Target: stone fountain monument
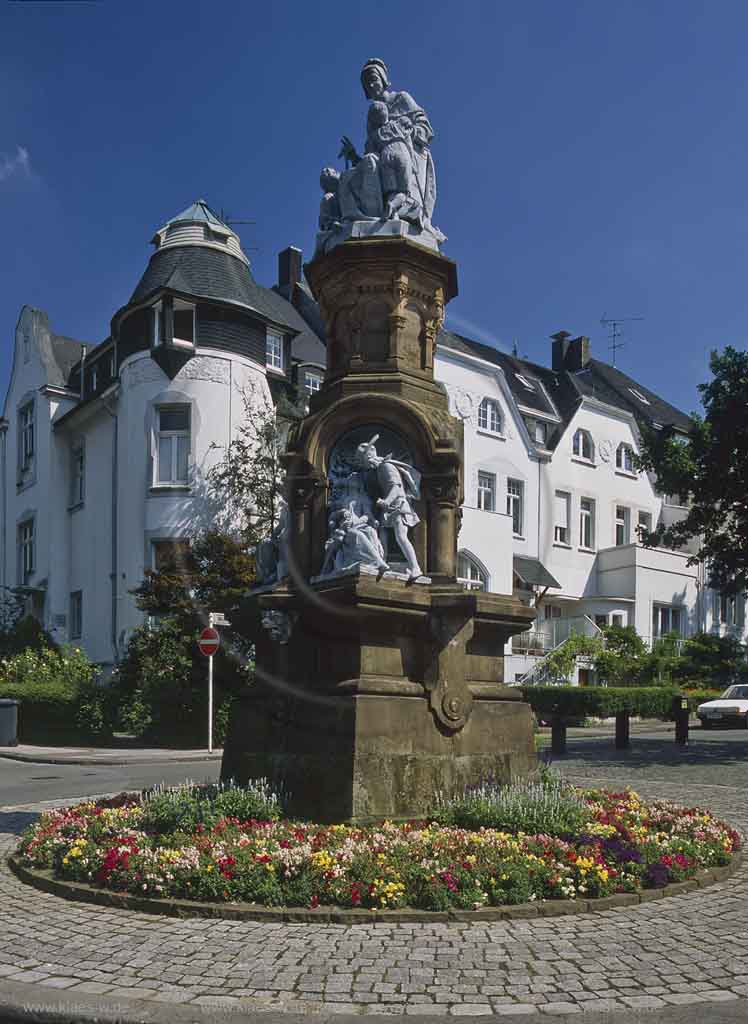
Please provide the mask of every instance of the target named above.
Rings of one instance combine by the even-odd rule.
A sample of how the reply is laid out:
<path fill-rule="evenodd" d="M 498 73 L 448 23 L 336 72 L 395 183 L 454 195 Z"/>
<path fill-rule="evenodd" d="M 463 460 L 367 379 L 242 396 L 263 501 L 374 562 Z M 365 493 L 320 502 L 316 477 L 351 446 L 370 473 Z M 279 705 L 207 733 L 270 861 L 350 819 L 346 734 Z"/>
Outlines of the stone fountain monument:
<path fill-rule="evenodd" d="M 439 252 L 445 236 L 431 223 L 436 194 L 430 119 L 409 94 L 391 89 L 386 64 L 377 58 L 366 62 L 360 77 L 369 105 L 364 156 L 344 137 L 345 171 L 324 168 L 317 249 L 305 272 L 326 325 L 328 365 L 323 388 L 311 397 L 310 412 L 291 433 L 285 458 L 287 504 L 277 529 L 258 549 L 259 584 L 245 602 L 256 643 L 257 681 L 236 704 L 225 746 L 221 777 L 241 780 L 264 775 L 285 783 L 293 812 L 324 821 L 362 820 L 385 816 L 412 817 L 422 814 L 438 793 L 449 794 L 486 778 L 505 780 L 526 775 L 536 767 L 531 713 L 518 691 L 503 684 L 503 648 L 510 636 L 529 628 L 535 613 L 513 596 L 464 589 L 456 580 L 457 542 L 463 496 L 463 425 L 449 413 L 445 388 L 433 379 L 434 350 L 446 303 L 457 294 L 456 265 Z"/>

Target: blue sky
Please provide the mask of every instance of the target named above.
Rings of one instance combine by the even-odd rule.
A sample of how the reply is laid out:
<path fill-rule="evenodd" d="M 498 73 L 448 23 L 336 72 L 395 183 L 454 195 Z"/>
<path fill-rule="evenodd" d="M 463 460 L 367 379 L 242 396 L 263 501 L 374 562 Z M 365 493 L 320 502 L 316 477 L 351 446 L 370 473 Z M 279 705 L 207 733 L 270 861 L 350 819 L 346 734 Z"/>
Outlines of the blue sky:
<path fill-rule="evenodd" d="M 0 8 L 0 203 L 4 239 L 0 259 L 0 376 L 5 390 L 15 324 L 23 302 L 45 309 L 55 330 L 93 343 L 106 337 L 112 313 L 127 300 L 147 262 L 153 230 L 197 197 L 255 224 L 238 227 L 260 283 L 274 283 L 278 250 L 292 243 L 311 256 L 319 198 L 318 170 L 335 159 L 343 132 L 361 144 L 366 114 L 358 73 L 367 56 L 384 57 L 394 85 L 411 92 L 431 117 L 439 194 L 434 220 L 449 237 L 443 250 L 459 264 L 460 295 L 450 306 L 449 326 L 475 337 L 548 363 L 551 332 L 562 329 L 590 335 L 595 356 L 610 359 L 601 316 L 644 316 L 628 327 L 616 364 L 686 411 L 698 408 L 696 385 L 708 378 L 708 351 L 729 344 L 744 349 L 748 330 L 748 117 L 748 77 L 745 73 L 748 6 L 737 2 L 544 2 L 349 2 L 260 4 L 256 2 L 31 2 Z"/>

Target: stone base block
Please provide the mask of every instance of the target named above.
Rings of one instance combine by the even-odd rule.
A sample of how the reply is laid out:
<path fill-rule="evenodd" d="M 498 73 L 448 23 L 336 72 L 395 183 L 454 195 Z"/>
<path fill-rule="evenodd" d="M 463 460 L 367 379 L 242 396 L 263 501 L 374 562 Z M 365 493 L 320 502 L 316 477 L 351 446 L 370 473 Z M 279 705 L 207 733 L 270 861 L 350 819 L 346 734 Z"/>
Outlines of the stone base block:
<path fill-rule="evenodd" d="M 236 704 L 224 749 L 222 778 L 242 782 L 264 776 L 283 784 L 290 798 L 289 813 L 324 822 L 363 821 L 385 817 L 418 818 L 429 812 L 439 794 L 455 794 L 483 780 L 492 779 L 503 782 L 532 773 L 537 765 L 530 708 L 519 700 L 475 700 L 468 723 L 458 732 L 449 734 L 436 723 L 426 697 L 360 694 L 337 696 L 300 692 L 296 697 L 265 690 L 248 694 Z"/>

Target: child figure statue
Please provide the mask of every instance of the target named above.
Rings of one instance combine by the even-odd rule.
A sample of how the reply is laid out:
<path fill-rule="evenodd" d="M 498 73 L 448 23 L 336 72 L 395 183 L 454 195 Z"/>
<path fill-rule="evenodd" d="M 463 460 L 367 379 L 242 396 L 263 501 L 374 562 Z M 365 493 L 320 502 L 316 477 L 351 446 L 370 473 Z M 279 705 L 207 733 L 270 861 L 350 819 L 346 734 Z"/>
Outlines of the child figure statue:
<path fill-rule="evenodd" d="M 367 117 L 367 135 L 365 152 L 378 154 L 378 168 L 385 204 L 385 216 L 388 220 L 397 218 L 412 221 L 420 226 L 423 215 L 422 207 L 415 199 L 401 190 L 401 182 L 411 180 L 413 160 L 411 139 L 412 127 L 407 119 L 391 119 L 387 103 L 376 101 L 370 104 Z"/>
<path fill-rule="evenodd" d="M 338 191 L 340 180 L 339 172 L 335 169 L 330 167 L 324 167 L 320 175 L 320 185 L 324 194 L 320 203 L 319 222 L 319 231 L 324 232 L 329 232 L 340 226 L 341 215 Z"/>

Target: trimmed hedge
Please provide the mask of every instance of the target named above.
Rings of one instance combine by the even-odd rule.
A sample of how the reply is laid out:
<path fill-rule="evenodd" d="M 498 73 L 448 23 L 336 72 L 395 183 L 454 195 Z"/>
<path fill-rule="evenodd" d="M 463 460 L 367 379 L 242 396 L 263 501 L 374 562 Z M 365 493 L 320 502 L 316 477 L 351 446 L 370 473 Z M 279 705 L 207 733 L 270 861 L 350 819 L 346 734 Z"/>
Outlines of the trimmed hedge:
<path fill-rule="evenodd" d="M 631 715 L 648 718 L 665 718 L 671 714 L 673 698 L 681 691 L 671 687 L 590 687 L 568 686 L 522 686 L 521 691 L 525 700 L 535 713 L 541 713 L 546 717 L 556 713 L 563 719 L 580 719 L 588 716 L 601 717 L 611 717 L 625 711 Z"/>

